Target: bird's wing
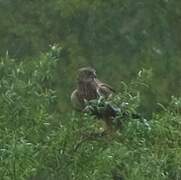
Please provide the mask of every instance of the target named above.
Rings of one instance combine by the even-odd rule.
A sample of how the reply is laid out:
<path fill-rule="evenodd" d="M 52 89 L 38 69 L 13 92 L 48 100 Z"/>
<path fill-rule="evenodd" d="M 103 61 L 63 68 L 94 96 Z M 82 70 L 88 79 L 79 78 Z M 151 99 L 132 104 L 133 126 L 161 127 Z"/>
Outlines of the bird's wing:
<path fill-rule="evenodd" d="M 77 89 L 73 91 L 71 95 L 71 102 L 73 106 L 76 110 L 82 110 L 83 109 L 83 105 L 81 101 L 78 96 Z"/>
<path fill-rule="evenodd" d="M 98 92 L 101 96 L 102 95 L 106 97 L 109 97 L 111 95 L 113 95 L 111 94 L 115 92 L 115 91 L 111 86 L 105 83 L 104 83 L 97 79 L 95 79 L 95 80 L 97 84 Z"/>

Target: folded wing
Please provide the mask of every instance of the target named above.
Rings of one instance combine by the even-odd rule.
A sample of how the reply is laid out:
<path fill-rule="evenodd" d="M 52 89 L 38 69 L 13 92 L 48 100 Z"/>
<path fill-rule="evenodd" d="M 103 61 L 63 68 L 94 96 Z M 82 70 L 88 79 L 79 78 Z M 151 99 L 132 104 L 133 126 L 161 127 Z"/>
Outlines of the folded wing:
<path fill-rule="evenodd" d="M 106 97 L 106 98 L 111 96 L 115 91 L 111 86 L 105 83 L 104 83 L 97 79 L 95 79 L 95 81 L 97 85 L 97 91 L 100 96 L 102 96 Z"/>

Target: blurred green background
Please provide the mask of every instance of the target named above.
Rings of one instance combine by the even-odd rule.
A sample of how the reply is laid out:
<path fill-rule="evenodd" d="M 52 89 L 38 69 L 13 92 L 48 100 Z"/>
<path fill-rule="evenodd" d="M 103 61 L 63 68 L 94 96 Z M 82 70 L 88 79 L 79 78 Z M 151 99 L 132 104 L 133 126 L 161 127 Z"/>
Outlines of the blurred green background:
<path fill-rule="evenodd" d="M 143 102 L 142 111 L 150 113 L 157 108 L 156 103 L 159 102 L 166 105 L 172 95 L 176 96 L 180 95 L 181 82 L 180 78 L 181 70 L 180 50 L 181 44 L 181 1 L 177 0 L 172 1 L 168 0 L 157 0 L 153 1 L 143 0 L 70 0 L 27 0 L 0 0 L 0 55 L 4 56 L 8 53 L 10 57 L 14 58 L 18 61 L 30 61 L 48 50 L 50 45 L 58 44 L 60 50 L 57 54 L 60 61 L 56 70 L 57 74 L 55 78 L 59 94 L 59 104 L 61 111 L 65 111 L 69 110 L 70 103 L 69 96 L 75 85 L 75 79 L 77 68 L 85 66 L 91 66 L 96 68 L 99 77 L 119 90 L 121 81 L 128 82 L 136 77 L 137 73 L 142 69 L 149 69 L 151 76 L 149 83 L 149 88 L 143 88 L 142 91 Z"/>

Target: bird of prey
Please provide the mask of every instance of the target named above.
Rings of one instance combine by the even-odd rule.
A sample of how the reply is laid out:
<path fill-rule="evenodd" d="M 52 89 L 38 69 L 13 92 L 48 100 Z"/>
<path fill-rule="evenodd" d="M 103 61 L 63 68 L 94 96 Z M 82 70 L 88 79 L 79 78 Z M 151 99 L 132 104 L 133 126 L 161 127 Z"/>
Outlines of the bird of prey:
<path fill-rule="evenodd" d="M 77 87 L 72 93 L 71 96 L 71 100 L 73 107 L 77 110 L 81 111 L 85 111 L 86 106 L 86 102 L 92 101 L 93 100 L 97 100 L 102 97 L 106 99 L 110 97 L 115 92 L 113 88 L 107 84 L 102 82 L 96 78 L 96 72 L 93 68 L 87 67 L 85 67 L 78 70 Z M 92 113 L 105 121 L 107 126 L 108 127 L 112 126 L 112 119 L 116 116 L 117 112 L 117 111 L 114 107 L 109 104 L 107 104 L 102 112 L 97 112 L 94 110 L 92 110 Z"/>

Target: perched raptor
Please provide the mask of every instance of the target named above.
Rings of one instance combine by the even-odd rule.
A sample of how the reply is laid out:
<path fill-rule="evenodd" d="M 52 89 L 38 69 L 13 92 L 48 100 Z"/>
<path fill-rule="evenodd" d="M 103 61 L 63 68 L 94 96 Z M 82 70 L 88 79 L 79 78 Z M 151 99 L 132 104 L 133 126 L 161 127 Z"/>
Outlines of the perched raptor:
<path fill-rule="evenodd" d="M 86 109 L 87 102 L 94 100 L 97 100 L 102 97 L 106 99 L 109 97 L 115 92 L 113 88 L 107 84 L 104 83 L 97 79 L 96 75 L 96 71 L 93 68 L 85 67 L 78 70 L 77 87 L 73 92 L 71 95 L 71 101 L 75 109 L 81 111 L 85 111 Z M 106 122 L 107 126 L 112 126 L 112 119 L 116 116 L 117 112 L 118 111 L 109 104 L 107 104 L 104 109 L 100 112 L 98 112 L 94 110 L 92 110 L 92 114 L 96 115 L 99 118 L 101 118 Z"/>

